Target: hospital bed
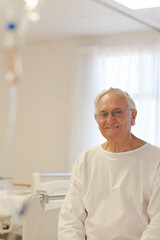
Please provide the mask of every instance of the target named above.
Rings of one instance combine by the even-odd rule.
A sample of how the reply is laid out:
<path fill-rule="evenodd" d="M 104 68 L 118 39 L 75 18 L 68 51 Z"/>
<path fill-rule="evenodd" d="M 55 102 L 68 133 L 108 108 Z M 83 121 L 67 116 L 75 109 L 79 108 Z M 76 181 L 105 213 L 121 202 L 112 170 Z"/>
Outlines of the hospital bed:
<path fill-rule="evenodd" d="M 14 229 L 14 223 L 10 217 L 6 218 L 7 224 L 8 224 L 8 228 L 6 233 L 10 234 L 10 232 L 16 231 L 17 235 L 20 236 L 22 240 L 57 240 L 58 219 L 59 213 L 61 207 L 69 185 L 70 179 L 70 174 L 46 174 L 35 173 L 33 176 L 33 181 L 31 189 L 31 192 L 23 195 L 23 201 L 21 201 L 22 204 L 20 209 L 21 215 L 24 213 L 23 218 L 16 222 L 16 226 Z M 0 233 L 5 233 L 5 229 L 0 229 Z"/>
<path fill-rule="evenodd" d="M 26 185 L 23 185 L 23 190 L 21 189 L 22 185 L 21 185 L 20 189 L 14 186 L 10 183 L 9 185 L 8 180 L 9 179 L 4 179 L 1 181 L 0 179 L 0 240 L 3 239 L 12 240 L 11 235 L 11 234 L 22 238 L 22 223 L 24 208 L 25 207 L 24 202 L 25 197 L 30 193 L 30 189 L 26 188 Z M 14 238 L 15 239 L 13 240 L 18 239 L 20 238 Z"/>

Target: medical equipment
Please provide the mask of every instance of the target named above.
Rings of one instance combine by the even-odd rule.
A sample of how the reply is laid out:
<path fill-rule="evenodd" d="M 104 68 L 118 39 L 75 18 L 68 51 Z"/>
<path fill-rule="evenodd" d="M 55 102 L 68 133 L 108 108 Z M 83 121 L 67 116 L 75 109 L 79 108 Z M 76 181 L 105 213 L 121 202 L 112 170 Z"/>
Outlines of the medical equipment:
<path fill-rule="evenodd" d="M 5 80 L 8 84 L 9 98 L 9 107 L 8 120 L 6 134 L 4 150 L 4 155 L 2 161 L 2 165 L 1 176 L 5 178 L 8 177 L 12 177 L 11 164 L 11 155 L 14 136 L 15 131 L 15 127 L 18 109 L 18 83 L 22 77 L 22 49 L 24 45 L 27 30 L 29 26 L 29 19 L 33 21 L 38 21 L 40 17 L 40 7 L 43 0 L 1 0 L 1 4 L 4 10 L 5 17 L 3 36 L 4 61 Z"/>
<path fill-rule="evenodd" d="M 1 177 L 4 178 L 0 180 L 0 194 L 1 198 L 0 204 L 8 213 L 4 214 L 0 210 L 0 234 L 9 233 L 13 228 L 13 218 L 15 222 L 15 215 L 17 220 L 22 218 L 18 215 L 18 209 L 14 212 L 10 211 L 14 203 L 16 208 L 16 202 L 19 200 L 13 201 L 15 194 L 13 190 L 13 182 L 10 186 L 10 190 L 6 186 L 6 182 L 8 178 L 12 178 L 12 172 L 11 165 L 12 156 L 11 156 L 15 130 L 18 108 L 18 83 L 21 78 L 22 74 L 22 63 L 21 54 L 28 26 L 29 26 L 29 19 L 33 21 L 39 21 L 39 16 L 40 4 L 43 0 L 1 0 L 0 5 L 4 11 L 4 22 L 1 23 L 4 24 L 4 31 L 2 32 L 3 40 L 3 44 L 2 44 L 4 55 L 4 65 L 5 79 L 8 85 L 9 98 L 9 102 L 8 119 L 6 133 L 4 148 L 4 155 L 1 161 Z M 24 210 L 24 205 L 19 211 L 21 214 Z M 4 203 L 3 198 L 6 198 Z M 10 198 L 9 202 L 6 201 Z"/>
<path fill-rule="evenodd" d="M 70 179 L 70 173 L 64 174 L 42 174 L 35 173 L 33 176 L 33 183 L 32 188 L 33 194 L 26 196 L 27 211 L 24 217 L 23 226 L 23 240 L 57 240 L 58 218 L 59 212 L 61 207 L 69 185 Z M 53 177 L 53 179 L 48 181 L 42 182 L 41 179 L 46 177 L 48 178 Z"/>
<path fill-rule="evenodd" d="M 3 215 L 3 218 L 0 218 L 0 234 L 4 235 L 9 234 L 11 238 L 3 238 L 1 239 L 13 240 L 22 239 L 23 240 L 57 240 L 58 219 L 59 213 L 61 207 L 69 185 L 70 179 L 70 173 L 52 173 L 46 174 L 34 173 L 32 186 L 30 190 L 20 191 L 13 191 L 9 196 L 7 191 L 4 199 L 6 201 L 0 201 L 0 211 Z M 2 212 L 1 207 L 4 211 Z M 15 236 L 19 237 L 16 239 Z"/>

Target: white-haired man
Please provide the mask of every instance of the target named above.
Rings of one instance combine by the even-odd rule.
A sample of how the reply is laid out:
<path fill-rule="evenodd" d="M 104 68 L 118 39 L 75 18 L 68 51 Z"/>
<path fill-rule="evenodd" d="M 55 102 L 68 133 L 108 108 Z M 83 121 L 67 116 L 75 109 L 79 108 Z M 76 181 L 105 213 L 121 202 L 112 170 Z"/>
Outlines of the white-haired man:
<path fill-rule="evenodd" d="M 100 131 L 107 141 L 101 145 L 88 150 L 79 155 L 72 171 L 71 183 L 69 189 L 59 216 L 59 240 L 154 240 L 160 240 L 160 149 L 138 138 L 131 133 L 131 128 L 135 123 L 137 112 L 134 102 L 128 94 L 120 89 L 111 88 L 108 90 L 104 91 L 98 95 L 95 101 L 95 118 L 98 124 Z"/>

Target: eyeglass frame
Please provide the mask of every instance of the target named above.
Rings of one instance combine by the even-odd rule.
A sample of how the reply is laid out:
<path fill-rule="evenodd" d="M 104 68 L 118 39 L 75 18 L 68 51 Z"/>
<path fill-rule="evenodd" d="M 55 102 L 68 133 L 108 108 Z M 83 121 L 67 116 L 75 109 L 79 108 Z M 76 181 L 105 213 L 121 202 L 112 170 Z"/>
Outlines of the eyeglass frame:
<path fill-rule="evenodd" d="M 111 114 L 113 118 L 121 118 L 124 114 L 125 112 L 129 110 L 133 110 L 133 108 L 128 108 L 124 110 L 123 110 L 119 108 L 118 107 L 116 111 L 116 109 L 112 110 L 114 111 L 108 112 L 103 111 L 100 113 L 95 114 L 97 118 L 97 119 L 102 120 L 107 120 L 109 115 L 110 114 Z M 120 116 L 115 116 L 115 114 L 119 114 L 116 112 L 120 112 L 121 110 Z M 102 114 L 106 114 L 107 112 L 107 116 L 102 116 Z"/>

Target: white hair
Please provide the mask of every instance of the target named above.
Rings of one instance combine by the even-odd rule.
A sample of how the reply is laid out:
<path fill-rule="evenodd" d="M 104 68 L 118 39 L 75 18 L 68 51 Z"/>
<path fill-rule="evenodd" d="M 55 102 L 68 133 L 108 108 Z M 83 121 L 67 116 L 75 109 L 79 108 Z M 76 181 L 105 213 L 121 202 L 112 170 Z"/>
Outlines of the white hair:
<path fill-rule="evenodd" d="M 136 107 L 134 100 L 133 100 L 127 92 L 120 90 L 122 89 L 116 88 L 112 88 L 112 87 L 106 90 L 104 90 L 98 94 L 94 102 L 95 108 L 95 112 L 97 112 L 97 107 L 100 99 L 106 94 L 110 93 L 114 92 L 112 93 L 117 93 L 124 96 L 128 104 L 128 107 L 132 109 L 135 109 Z"/>

